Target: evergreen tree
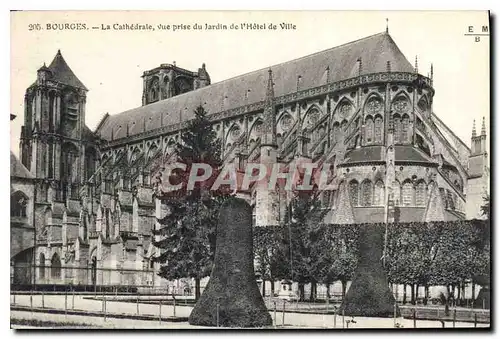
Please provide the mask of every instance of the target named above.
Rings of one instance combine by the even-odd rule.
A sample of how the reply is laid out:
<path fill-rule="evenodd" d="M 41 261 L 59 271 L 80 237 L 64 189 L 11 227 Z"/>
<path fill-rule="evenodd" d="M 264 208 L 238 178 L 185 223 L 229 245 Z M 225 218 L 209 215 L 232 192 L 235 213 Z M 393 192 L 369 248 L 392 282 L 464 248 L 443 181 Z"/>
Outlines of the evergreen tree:
<path fill-rule="evenodd" d="M 220 170 L 221 165 L 220 144 L 202 106 L 200 106 L 194 111 L 195 117 L 190 123 L 186 131 L 182 132 L 181 141 L 176 144 L 175 161 L 187 165 L 185 170 L 173 170 L 168 181 L 172 184 L 182 183 L 182 189 L 170 192 L 166 191 L 160 192 L 158 198 L 164 201 L 169 208 L 166 216 L 157 221 L 163 226 L 153 233 L 160 236 L 160 240 L 153 243 L 161 252 L 154 260 L 161 263 L 159 275 L 165 279 L 172 280 L 188 277 L 195 279 L 195 297 L 197 301 L 200 296 L 200 280 L 210 274 L 212 267 L 215 250 L 215 233 L 219 209 L 227 195 L 224 191 L 214 191 L 210 189 Z M 208 164 L 213 170 L 210 178 L 202 182 L 197 182 L 192 190 L 188 191 L 186 186 L 192 166 L 197 163 Z"/>
<path fill-rule="evenodd" d="M 296 191 L 294 196 L 288 207 L 288 211 L 285 221 L 285 231 L 289 235 L 283 237 L 284 243 L 282 247 L 286 250 L 287 254 L 282 257 L 288 261 L 282 264 L 290 267 L 290 279 L 299 283 L 299 298 L 301 301 L 305 299 L 304 285 L 311 282 L 311 299 L 315 298 L 315 289 L 317 281 L 317 275 L 314 269 L 317 266 L 313 264 L 319 259 L 315 256 L 318 252 L 313 250 L 319 240 L 321 220 L 318 192 L 315 189 L 310 191 L 304 190 Z"/>

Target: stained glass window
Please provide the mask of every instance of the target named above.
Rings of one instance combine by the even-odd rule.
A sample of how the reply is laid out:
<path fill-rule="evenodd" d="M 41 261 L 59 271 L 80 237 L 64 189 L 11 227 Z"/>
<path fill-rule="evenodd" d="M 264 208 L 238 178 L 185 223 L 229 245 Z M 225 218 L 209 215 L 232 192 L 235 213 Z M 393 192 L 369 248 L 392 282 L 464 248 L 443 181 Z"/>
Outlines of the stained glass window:
<path fill-rule="evenodd" d="M 402 129 L 401 133 L 400 142 L 404 143 L 408 143 L 410 142 L 409 125 L 409 117 L 405 115 L 402 120 Z"/>
<path fill-rule="evenodd" d="M 382 117 L 378 116 L 375 119 L 375 124 L 374 133 L 375 143 L 382 143 L 383 127 L 383 121 Z"/>
<path fill-rule="evenodd" d="M 352 206 L 358 206 L 359 201 L 358 199 L 358 195 L 359 185 L 357 181 L 354 180 L 350 182 L 349 187 L 349 192 Z"/>
<path fill-rule="evenodd" d="M 373 191 L 372 182 L 368 180 L 365 180 L 362 185 L 362 205 L 365 206 L 371 206 L 372 204 Z"/>
<path fill-rule="evenodd" d="M 373 142 L 374 134 L 374 123 L 371 117 L 369 119 L 368 117 L 365 123 L 365 133 L 366 143 L 371 143 Z"/>
<path fill-rule="evenodd" d="M 412 205 L 413 197 L 413 186 L 411 182 L 407 182 L 403 184 L 402 194 L 403 204 L 405 206 L 407 206 Z"/>
<path fill-rule="evenodd" d="M 393 197 L 395 206 L 400 206 L 401 202 L 401 190 L 400 185 L 398 181 L 394 181 L 393 184 Z"/>
<path fill-rule="evenodd" d="M 426 202 L 426 186 L 425 182 L 422 181 L 418 183 L 416 187 L 416 205 L 419 206 L 425 206 Z"/>
<path fill-rule="evenodd" d="M 373 205 L 378 206 L 384 205 L 385 192 L 384 191 L 384 185 L 382 181 L 380 180 L 376 182 L 375 187 L 374 197 L 374 201 Z"/>

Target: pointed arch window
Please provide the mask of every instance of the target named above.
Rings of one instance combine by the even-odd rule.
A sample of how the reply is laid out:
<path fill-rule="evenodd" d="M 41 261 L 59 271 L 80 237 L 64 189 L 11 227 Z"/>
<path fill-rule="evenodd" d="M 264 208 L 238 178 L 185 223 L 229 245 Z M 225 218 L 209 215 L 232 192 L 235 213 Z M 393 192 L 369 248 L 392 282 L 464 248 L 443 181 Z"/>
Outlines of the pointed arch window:
<path fill-rule="evenodd" d="M 414 192 L 412 183 L 410 182 L 405 182 L 403 185 L 402 194 L 403 204 L 404 206 L 408 206 L 412 205 L 413 201 L 413 192 Z"/>
<path fill-rule="evenodd" d="M 158 78 L 154 78 L 151 82 L 149 93 L 149 101 L 152 102 L 157 101 L 159 97 L 159 80 Z"/>
<path fill-rule="evenodd" d="M 51 274 L 50 274 L 52 279 L 60 279 L 61 277 L 61 261 L 59 256 L 56 252 L 52 257 L 51 262 Z"/>
<path fill-rule="evenodd" d="M 362 205 L 365 206 L 371 206 L 373 202 L 373 186 L 371 181 L 367 180 L 364 180 L 362 184 L 362 190 L 361 194 L 362 200 Z"/>
<path fill-rule="evenodd" d="M 394 181 L 393 184 L 392 189 L 393 187 L 393 193 L 394 205 L 396 206 L 400 206 L 401 204 L 401 187 L 399 182 L 398 181 Z"/>
<path fill-rule="evenodd" d="M 385 199 L 384 201 L 385 195 L 385 190 L 383 182 L 380 180 L 378 180 L 375 185 L 374 194 L 374 201 L 373 205 L 376 206 L 380 206 L 384 205 Z"/>
<path fill-rule="evenodd" d="M 42 252 L 39 257 L 39 264 L 40 268 L 39 269 L 39 278 L 41 279 L 45 279 L 45 256 Z"/>
<path fill-rule="evenodd" d="M 359 191 L 359 185 L 357 181 L 356 180 L 352 180 L 349 184 L 349 196 L 351 201 L 351 205 L 354 206 L 358 206 L 359 204 L 359 195 L 358 197 Z"/>
<path fill-rule="evenodd" d="M 402 119 L 401 133 L 400 142 L 403 143 L 409 143 L 411 138 L 410 139 L 409 120 L 409 116 L 405 114 Z"/>
<path fill-rule="evenodd" d="M 416 189 L 415 199 L 416 201 L 416 206 L 425 206 L 426 204 L 426 185 L 424 181 L 421 181 L 417 184 Z"/>
<path fill-rule="evenodd" d="M 382 143 L 383 127 L 383 120 L 381 116 L 377 116 L 375 119 L 374 126 L 374 142 L 378 144 Z"/>
<path fill-rule="evenodd" d="M 14 193 L 11 197 L 11 216 L 14 217 L 26 217 L 27 215 L 27 207 L 28 197 L 22 192 L 19 191 Z"/>
<path fill-rule="evenodd" d="M 369 144 L 374 142 L 374 123 L 372 118 L 371 117 L 367 117 L 365 121 L 365 142 Z"/>
<path fill-rule="evenodd" d="M 401 134 L 402 128 L 401 123 L 401 119 L 399 115 L 394 115 L 393 119 L 394 123 L 394 143 L 401 143 Z"/>

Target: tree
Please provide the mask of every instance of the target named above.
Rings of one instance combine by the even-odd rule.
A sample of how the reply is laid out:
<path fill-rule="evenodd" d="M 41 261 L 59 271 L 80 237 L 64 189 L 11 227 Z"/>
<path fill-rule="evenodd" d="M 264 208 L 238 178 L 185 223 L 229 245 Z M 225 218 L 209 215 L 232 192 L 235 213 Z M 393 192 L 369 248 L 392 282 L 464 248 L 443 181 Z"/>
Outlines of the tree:
<path fill-rule="evenodd" d="M 283 236 L 283 247 L 289 255 L 284 255 L 283 259 L 288 258 L 287 262 L 282 263 L 283 266 L 290 266 L 291 271 L 289 276 L 292 281 L 297 281 L 299 285 L 299 298 L 302 302 L 305 298 L 304 285 L 311 282 L 311 299 L 315 299 L 315 293 L 318 275 L 319 276 L 316 263 L 321 260 L 318 254 L 326 254 L 314 250 L 320 240 L 322 214 L 319 208 L 320 204 L 316 188 L 311 190 L 300 190 L 294 191 L 294 195 L 288 207 L 288 212 L 285 218 L 285 230 L 289 236 Z M 301 179 L 299 179 L 299 184 L 301 184 Z"/>
<path fill-rule="evenodd" d="M 487 217 L 487 219 L 490 219 L 490 198 L 488 193 L 484 193 L 486 194 L 483 197 L 483 204 L 481 207 L 481 212 L 483 216 Z"/>
<path fill-rule="evenodd" d="M 152 233 L 160 236 L 160 240 L 153 243 L 160 249 L 160 254 L 154 260 L 161 263 L 159 275 L 164 278 L 171 280 L 187 277 L 195 278 L 195 296 L 197 301 L 200 296 L 200 279 L 209 275 L 212 267 L 215 250 L 215 233 L 219 209 L 227 195 L 224 190 L 214 191 L 210 190 L 222 164 L 220 152 L 220 144 L 202 106 L 199 106 L 194 112 L 195 118 L 191 120 L 187 129 L 182 133 L 181 141 L 176 144 L 175 157 L 176 162 L 182 163 L 187 167 L 184 171 L 177 169 L 173 171 L 168 179 L 171 184 L 182 184 L 182 188 L 176 191 L 160 190 L 157 197 L 165 202 L 169 210 L 164 218 L 157 219 L 162 228 Z M 192 166 L 198 163 L 208 164 L 213 170 L 209 179 L 195 184 L 192 190 L 187 190 L 187 184 Z M 199 175 L 203 174 L 198 170 Z"/>
<path fill-rule="evenodd" d="M 329 285 L 338 280 L 342 283 L 342 298 L 345 297 L 347 282 L 351 280 L 357 266 L 358 256 L 358 235 L 359 227 L 356 225 L 322 225 L 322 231 L 319 243 L 314 247 L 314 251 L 321 253 L 314 256 L 318 259 L 312 264 L 319 269 L 312 269 L 317 275 L 317 279 L 327 287 L 327 296 L 329 299 Z"/>

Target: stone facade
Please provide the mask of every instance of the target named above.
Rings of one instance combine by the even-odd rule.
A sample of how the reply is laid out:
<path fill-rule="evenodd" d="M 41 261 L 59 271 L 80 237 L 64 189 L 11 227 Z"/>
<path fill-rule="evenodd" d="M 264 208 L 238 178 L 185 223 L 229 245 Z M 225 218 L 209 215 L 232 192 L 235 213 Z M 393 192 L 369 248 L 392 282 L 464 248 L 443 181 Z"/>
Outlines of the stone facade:
<path fill-rule="evenodd" d="M 399 50 L 389 34 L 385 32 L 302 58 L 213 84 L 204 65 L 195 73 L 167 63 L 144 73 L 143 105 L 119 114 L 105 115 L 95 130 L 91 132 L 85 125 L 86 88 L 73 73 L 59 51 L 50 66 L 40 68 L 36 82 L 26 90 L 25 119 L 21 137 L 21 161 L 36 180 L 36 197 L 33 189 L 22 189 L 34 203 L 33 211 L 36 228 L 36 264 L 44 266 L 39 273 L 40 280 L 124 285 L 131 284 L 160 286 L 164 283 L 154 273 L 159 267 L 150 260 L 156 251 L 152 244 L 152 229 L 159 226 L 156 222 L 169 208 L 154 198 L 155 177 L 160 169 L 155 164 L 168 161 L 196 106 L 202 104 L 221 142 L 224 164 L 234 163 L 238 170 L 253 162 L 271 165 L 278 162 L 288 169 L 303 161 L 330 165 L 328 182 L 334 188 L 320 193 L 326 223 L 391 222 L 453 220 L 477 215 L 487 175 L 486 131 L 472 137 L 472 151 L 433 113 L 433 78 L 420 75 Z M 292 193 L 254 185 L 248 197 L 254 209 L 255 224 L 261 226 L 279 225 L 283 220 Z"/>

